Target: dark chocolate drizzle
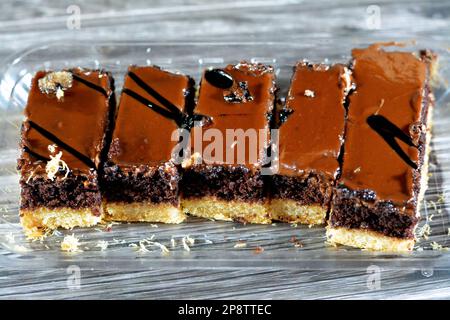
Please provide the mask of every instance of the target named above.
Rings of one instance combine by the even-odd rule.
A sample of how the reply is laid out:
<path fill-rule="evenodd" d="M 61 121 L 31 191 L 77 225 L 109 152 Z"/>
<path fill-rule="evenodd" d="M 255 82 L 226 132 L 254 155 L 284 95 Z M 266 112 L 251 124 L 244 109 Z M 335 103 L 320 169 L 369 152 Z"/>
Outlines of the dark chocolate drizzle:
<path fill-rule="evenodd" d="M 152 96 L 173 113 L 176 114 L 180 114 L 180 116 L 182 112 L 173 104 L 161 95 L 133 72 L 131 71 L 127 73 L 130 77 L 132 79 L 144 90 L 149 94 Z"/>
<path fill-rule="evenodd" d="M 50 161 L 50 159 L 39 154 L 33 151 L 27 146 L 23 146 L 23 151 L 26 152 L 37 159 L 45 162 Z"/>
<path fill-rule="evenodd" d="M 204 126 L 210 123 L 213 120 L 207 116 L 195 113 L 191 115 L 181 111 L 173 104 L 161 95 L 133 72 L 129 71 L 128 74 L 133 80 L 140 87 L 150 95 L 160 102 L 164 107 L 158 105 L 150 101 L 136 92 L 125 87 L 122 92 L 130 96 L 157 113 L 164 117 L 175 121 L 178 127 L 189 130 L 197 124 Z"/>
<path fill-rule="evenodd" d="M 105 96 L 108 97 L 108 93 L 107 92 L 104 88 L 93 83 L 81 77 L 74 73 L 72 73 L 73 78 L 85 85 L 92 89 L 97 91 L 101 93 Z"/>
<path fill-rule="evenodd" d="M 130 89 L 126 88 L 125 87 L 122 91 L 122 92 L 128 95 L 157 113 L 166 118 L 168 118 L 177 122 L 181 120 L 180 118 L 179 120 L 179 114 L 175 114 L 158 105 L 153 103 L 149 100 Z"/>
<path fill-rule="evenodd" d="M 89 167 L 91 168 L 95 168 L 95 165 L 93 161 L 88 157 L 67 144 L 61 140 L 53 134 L 40 126 L 34 122 L 30 120 L 28 120 L 30 127 L 34 129 L 42 135 L 42 136 L 56 144 L 59 147 L 70 153 L 78 159 Z"/>
<path fill-rule="evenodd" d="M 395 138 L 398 138 L 409 146 L 418 148 L 410 137 L 394 124 L 386 118 L 380 115 L 375 115 L 375 114 L 368 117 L 367 120 L 368 125 L 381 136 L 390 147 L 410 166 L 414 169 L 418 168 L 417 164 L 411 160 L 405 152 L 401 148 Z"/>
<path fill-rule="evenodd" d="M 232 76 L 223 70 L 221 69 L 213 69 L 209 70 L 205 70 L 205 79 L 213 86 L 217 88 L 224 89 L 228 89 L 232 87 L 234 83 L 234 80 Z"/>

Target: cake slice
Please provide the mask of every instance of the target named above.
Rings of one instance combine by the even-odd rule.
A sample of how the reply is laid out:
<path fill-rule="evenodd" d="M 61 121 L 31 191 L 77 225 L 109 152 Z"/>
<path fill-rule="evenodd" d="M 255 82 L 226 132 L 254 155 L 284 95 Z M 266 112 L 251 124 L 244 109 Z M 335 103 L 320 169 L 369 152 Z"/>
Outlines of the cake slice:
<path fill-rule="evenodd" d="M 31 238 L 40 237 L 48 231 L 59 227 L 66 228 L 93 226 L 101 220 L 102 209 L 97 170 L 100 167 L 105 148 L 108 144 L 108 131 L 114 115 L 115 104 L 113 79 L 108 72 L 76 68 L 70 70 L 53 72 L 39 71 L 33 78 L 25 112 L 26 118 L 22 126 L 21 146 L 22 152 L 18 162 L 21 189 L 20 216 L 22 225 L 27 236 Z"/>
<path fill-rule="evenodd" d="M 279 159 L 279 173 L 270 177 L 270 212 L 273 219 L 287 222 L 308 224 L 312 225 L 325 223 L 334 184 L 339 171 L 339 164 L 338 159 L 343 141 L 345 118 L 345 98 L 351 87 L 351 79 L 350 72 L 344 65 L 338 64 L 332 66 L 299 62 L 295 68 L 285 106 L 279 113 L 279 141 L 278 145 Z"/>
<path fill-rule="evenodd" d="M 109 150 L 103 176 L 102 187 L 104 194 L 106 212 L 105 219 L 120 221 L 139 221 L 173 223 L 179 223 L 186 219 L 180 208 L 179 197 L 179 187 L 180 173 L 171 154 L 178 142 L 178 129 L 185 125 L 188 113 L 192 111 L 194 92 L 194 81 L 188 76 L 169 72 L 154 66 L 141 67 L 130 66 L 126 75 L 119 105 L 111 146 Z"/>
<path fill-rule="evenodd" d="M 368 249 L 394 251 L 407 251 L 412 249 L 414 244 L 414 231 L 419 220 L 419 203 L 426 188 L 427 164 L 430 135 L 430 121 L 434 98 L 430 89 L 430 72 L 434 57 L 425 51 L 419 55 L 407 52 L 395 52 L 383 50 L 380 45 L 372 45 L 367 49 L 353 49 L 353 75 L 356 85 L 356 90 L 350 97 L 350 101 L 344 149 L 342 173 L 333 197 L 327 236 L 330 242 Z"/>
<path fill-rule="evenodd" d="M 183 163 L 184 171 L 182 186 L 182 207 L 185 212 L 198 217 L 221 220 L 234 220 L 253 223 L 269 223 L 271 219 L 267 209 L 267 199 L 261 170 L 266 161 L 266 150 L 270 143 L 269 116 L 272 112 L 275 98 L 275 77 L 272 67 L 245 62 L 234 65 L 229 65 L 223 69 L 211 69 L 204 71 L 195 112 L 209 117 L 209 122 L 203 126 L 197 126 L 192 129 L 191 136 L 192 157 Z"/>

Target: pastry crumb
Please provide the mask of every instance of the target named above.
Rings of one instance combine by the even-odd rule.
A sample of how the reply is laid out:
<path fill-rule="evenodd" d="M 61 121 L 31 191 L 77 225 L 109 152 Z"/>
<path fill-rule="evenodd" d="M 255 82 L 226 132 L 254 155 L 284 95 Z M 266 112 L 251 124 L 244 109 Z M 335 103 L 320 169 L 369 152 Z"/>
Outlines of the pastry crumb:
<path fill-rule="evenodd" d="M 264 248 L 260 246 L 258 246 L 254 249 L 254 253 L 259 254 L 263 252 L 264 252 Z"/>
<path fill-rule="evenodd" d="M 429 224 L 427 222 L 423 227 L 419 228 L 417 234 L 419 238 L 425 238 L 423 239 L 428 240 L 430 235 L 431 235 L 431 228 Z"/>
<path fill-rule="evenodd" d="M 107 249 L 109 245 L 108 241 L 100 240 L 99 240 L 96 245 L 96 247 L 100 248 L 101 251 L 103 251 Z"/>
<path fill-rule="evenodd" d="M 64 176 L 63 179 L 67 178 L 68 174 L 69 174 L 70 170 L 66 162 L 61 159 L 62 157 L 62 151 L 58 152 L 56 155 L 52 155 L 56 152 L 57 145 L 48 145 L 48 149 L 50 152 L 50 159 L 47 163 L 45 168 L 47 175 L 48 179 L 52 180 L 53 181 L 54 180 L 56 175 L 59 171 L 60 169 L 66 172 Z"/>
<path fill-rule="evenodd" d="M 304 91 L 304 96 L 312 98 L 316 97 L 315 96 L 315 92 L 311 90 L 307 89 Z"/>
<path fill-rule="evenodd" d="M 67 252 L 77 252 L 81 251 L 79 248 L 80 244 L 79 239 L 72 234 L 72 235 L 65 236 L 62 242 L 61 243 L 61 250 Z"/>
<path fill-rule="evenodd" d="M 42 78 L 38 80 L 38 86 L 41 92 L 45 94 L 55 94 L 58 101 L 64 97 L 64 91 L 72 87 L 73 80 L 73 76 L 71 72 L 65 71 L 58 71 L 56 72 L 51 72 L 47 74 Z"/>
<path fill-rule="evenodd" d="M 184 236 L 181 241 L 183 246 L 184 250 L 189 252 L 190 250 L 190 246 L 192 246 L 195 242 L 195 240 L 189 236 Z"/>
<path fill-rule="evenodd" d="M 440 244 L 437 244 L 439 243 L 433 241 L 430 245 L 431 245 L 432 250 L 443 251 L 448 251 L 449 249 L 450 248 L 444 247 Z"/>
<path fill-rule="evenodd" d="M 247 243 L 245 241 L 241 240 L 239 240 L 234 246 L 234 248 L 243 248 L 247 247 Z"/>

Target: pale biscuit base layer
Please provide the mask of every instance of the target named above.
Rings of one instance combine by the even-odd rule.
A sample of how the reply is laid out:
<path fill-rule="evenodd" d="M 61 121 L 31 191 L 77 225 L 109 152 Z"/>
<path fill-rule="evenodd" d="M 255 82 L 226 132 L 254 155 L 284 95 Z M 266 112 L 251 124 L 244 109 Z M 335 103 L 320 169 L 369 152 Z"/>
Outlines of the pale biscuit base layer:
<path fill-rule="evenodd" d="M 24 231 L 25 235 L 29 238 L 35 239 L 44 236 L 46 232 L 60 228 L 69 229 L 76 227 L 89 227 L 95 225 L 101 221 L 101 217 L 94 215 L 90 208 L 75 209 L 62 207 L 63 208 L 47 208 L 44 207 L 31 210 L 20 210 L 20 218 Z"/>
<path fill-rule="evenodd" d="M 177 224 L 182 222 L 186 219 L 186 215 L 179 208 L 169 204 L 155 204 L 147 202 L 123 203 L 125 202 L 109 202 L 105 204 L 105 210 L 104 219 L 112 221 L 141 222 L 155 222 Z"/>
<path fill-rule="evenodd" d="M 326 232 L 328 242 L 335 244 L 340 244 L 359 248 L 379 251 L 396 252 L 407 252 L 412 250 L 415 242 L 414 239 L 405 239 L 386 236 L 374 231 L 359 229 L 350 229 L 339 227 L 332 227 L 328 226 Z"/>
<path fill-rule="evenodd" d="M 210 219 L 228 221 L 232 221 L 236 220 L 250 223 L 267 224 L 271 223 L 271 219 L 267 209 L 267 205 L 264 203 L 251 203 L 240 201 L 230 201 L 220 200 L 213 197 L 204 197 L 197 199 L 184 199 L 181 204 L 184 212 L 190 215 Z"/>
<path fill-rule="evenodd" d="M 297 202 L 298 201 L 286 199 L 272 199 L 269 206 L 269 211 L 271 215 L 273 220 L 276 220 L 285 222 L 306 224 L 311 225 L 315 225 L 324 224 L 326 219 L 327 209 L 319 205 L 302 205 Z"/>

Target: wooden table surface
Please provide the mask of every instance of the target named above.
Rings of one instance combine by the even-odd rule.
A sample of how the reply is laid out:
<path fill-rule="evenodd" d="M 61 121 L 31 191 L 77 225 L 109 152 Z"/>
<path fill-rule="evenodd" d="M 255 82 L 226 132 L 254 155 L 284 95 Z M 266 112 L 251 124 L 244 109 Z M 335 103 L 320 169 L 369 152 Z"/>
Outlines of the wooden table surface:
<path fill-rule="evenodd" d="M 167 40 L 200 41 L 207 39 L 221 41 L 264 41 L 277 40 L 300 41 L 307 38 L 331 38 L 335 36 L 395 39 L 406 35 L 412 39 L 431 37 L 450 44 L 450 1 L 376 1 L 377 6 L 371 6 L 372 1 L 332 1 L 300 1 L 292 0 L 270 1 L 180 1 L 123 1 L 119 0 L 85 1 L 43 1 L 3 0 L 0 4 L 0 59 L 8 59 L 17 52 L 34 45 L 57 41 L 66 42 L 81 40 L 163 41 Z M 370 274 L 366 271 L 339 270 L 333 271 L 267 269 L 259 270 L 200 269 L 164 270 L 151 268 L 131 274 L 118 271 L 84 270 L 80 289 L 68 289 L 66 270 L 56 270 L 28 272 L 8 269 L 0 266 L 0 298 L 123 298 L 212 299 L 216 298 L 237 299 L 297 299 L 301 298 L 374 299 L 396 298 L 401 299 L 419 298 L 432 299 L 450 298 L 450 270 L 440 270 L 429 273 L 411 270 L 385 270 L 380 273 L 380 286 L 370 286 Z M 81 23 L 78 27 L 70 17 L 78 8 L 81 12 Z"/>

